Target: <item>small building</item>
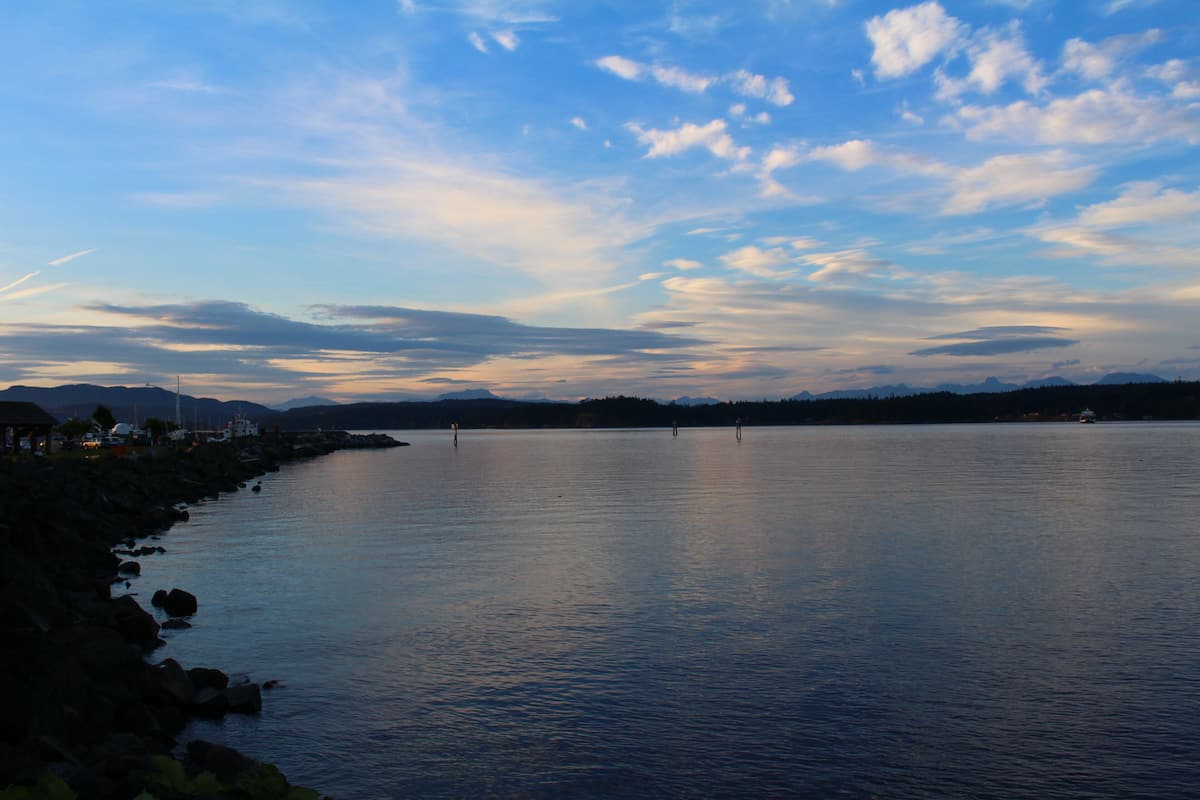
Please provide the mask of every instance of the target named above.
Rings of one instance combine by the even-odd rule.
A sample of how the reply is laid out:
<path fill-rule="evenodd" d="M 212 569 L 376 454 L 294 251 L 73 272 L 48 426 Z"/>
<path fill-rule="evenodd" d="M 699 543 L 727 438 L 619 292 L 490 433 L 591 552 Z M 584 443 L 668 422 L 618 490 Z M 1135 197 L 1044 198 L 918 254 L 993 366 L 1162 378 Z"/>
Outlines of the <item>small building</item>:
<path fill-rule="evenodd" d="M 20 440 L 29 439 L 29 452 L 36 452 L 40 443 L 45 452 L 49 452 L 53 429 L 58 423 L 55 417 L 34 403 L 30 402 L 0 401 L 0 443 L 9 445 L 13 453 L 20 453 Z"/>

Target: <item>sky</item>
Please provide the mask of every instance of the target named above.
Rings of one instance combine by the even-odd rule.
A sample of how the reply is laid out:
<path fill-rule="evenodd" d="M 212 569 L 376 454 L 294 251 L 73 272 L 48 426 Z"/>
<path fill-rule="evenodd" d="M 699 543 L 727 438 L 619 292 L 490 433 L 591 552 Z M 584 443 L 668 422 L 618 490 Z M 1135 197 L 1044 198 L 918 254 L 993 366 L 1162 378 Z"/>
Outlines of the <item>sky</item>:
<path fill-rule="evenodd" d="M 1115 370 L 1200 380 L 1200 21 L 1195 0 L 933 0 L 912 4 L 866 0 L 461 0 L 45 2 L 9 5 L 0 32 L 0 385 L 173 385 L 178 375 L 186 393 L 271 403 L 314 394 L 340 401 L 402 399 L 484 387 L 504 396 L 567 399 L 613 395 L 754 399 L 889 384 L 974 383 L 992 375 L 1016 383 L 1057 375 L 1087 383 Z"/>

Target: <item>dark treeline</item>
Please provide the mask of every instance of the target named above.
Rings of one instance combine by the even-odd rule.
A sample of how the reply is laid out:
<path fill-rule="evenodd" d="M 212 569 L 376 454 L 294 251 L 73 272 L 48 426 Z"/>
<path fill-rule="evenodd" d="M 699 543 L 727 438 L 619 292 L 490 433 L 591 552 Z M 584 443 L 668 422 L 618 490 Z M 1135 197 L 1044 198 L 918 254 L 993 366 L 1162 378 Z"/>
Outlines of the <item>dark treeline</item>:
<path fill-rule="evenodd" d="M 884 398 L 757 401 L 743 401 L 700 406 L 683 406 L 639 398 L 617 397 L 584 400 L 578 403 L 536 403 L 493 399 L 390 403 L 369 403 L 294 409 L 263 418 L 264 426 L 292 430 L 324 428 L 375 430 L 447 428 L 454 422 L 465 428 L 565 428 L 670 426 L 673 421 L 684 427 L 733 425 L 738 418 L 748 425 L 837 424 L 906 424 L 952 422 L 1075 420 L 1085 407 L 1093 409 L 1100 420 L 1192 420 L 1200 418 L 1200 382 L 1042 387 L 1001 393 L 960 395 L 947 392 Z"/>

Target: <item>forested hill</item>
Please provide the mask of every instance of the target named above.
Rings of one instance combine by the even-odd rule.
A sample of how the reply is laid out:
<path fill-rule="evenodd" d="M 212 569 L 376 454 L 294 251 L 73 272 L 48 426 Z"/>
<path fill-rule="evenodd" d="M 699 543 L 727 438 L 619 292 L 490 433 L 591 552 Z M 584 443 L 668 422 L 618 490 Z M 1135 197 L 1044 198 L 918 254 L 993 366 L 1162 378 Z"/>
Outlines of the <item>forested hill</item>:
<path fill-rule="evenodd" d="M 535 403 L 494 399 L 358 404 L 294 409 L 262 418 L 263 425 L 288 430 L 331 428 L 351 430 L 389 430 L 448 427 L 454 422 L 465 428 L 562 428 L 670 426 L 674 420 L 681 426 L 733 425 L 738 418 L 750 425 L 910 423 L 1075 420 L 1084 408 L 1091 408 L 1101 420 L 1200 420 L 1200 381 L 1114 385 L 1053 386 L 998 393 L 958 395 L 947 392 L 888 398 L 748 401 L 692 406 L 659 403 L 653 400 L 624 397 L 585 400 L 578 403 Z"/>

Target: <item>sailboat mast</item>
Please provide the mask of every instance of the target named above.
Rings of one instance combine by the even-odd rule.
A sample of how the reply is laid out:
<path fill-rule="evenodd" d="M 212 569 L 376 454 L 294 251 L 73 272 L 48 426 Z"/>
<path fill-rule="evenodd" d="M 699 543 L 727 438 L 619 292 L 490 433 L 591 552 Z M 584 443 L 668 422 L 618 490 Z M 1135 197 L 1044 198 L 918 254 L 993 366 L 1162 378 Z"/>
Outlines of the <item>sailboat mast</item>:
<path fill-rule="evenodd" d="M 176 408 L 175 420 L 177 429 L 181 429 L 180 396 L 180 388 L 179 377 L 177 374 Z"/>

